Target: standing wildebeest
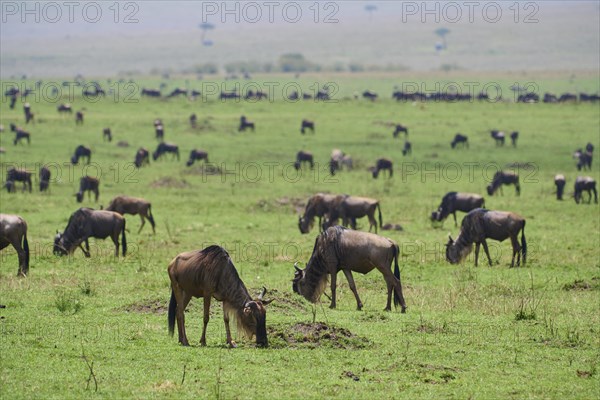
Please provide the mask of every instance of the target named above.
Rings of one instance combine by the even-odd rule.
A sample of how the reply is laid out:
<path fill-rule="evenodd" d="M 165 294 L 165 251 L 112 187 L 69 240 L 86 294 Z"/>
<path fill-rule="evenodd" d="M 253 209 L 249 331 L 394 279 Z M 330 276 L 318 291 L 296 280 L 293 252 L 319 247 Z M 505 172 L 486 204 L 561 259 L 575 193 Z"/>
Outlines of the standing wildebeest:
<path fill-rule="evenodd" d="M 587 143 L 585 148 L 588 153 L 593 153 L 594 149 L 594 147 L 592 143 L 589 142 Z"/>
<path fill-rule="evenodd" d="M 446 258 L 452 265 L 460 262 L 471 252 L 473 243 L 476 243 L 475 256 L 475 267 L 478 263 L 478 257 L 480 245 L 482 244 L 491 267 L 492 263 L 486 240 L 488 238 L 501 242 L 510 237 L 513 251 L 511 265 L 513 268 L 515 259 L 515 255 L 517 255 L 517 267 L 520 263 L 521 253 L 523 256 L 523 266 L 526 262 L 527 246 L 524 232 L 526 220 L 521 216 L 513 212 L 497 211 L 492 211 L 480 208 L 471 211 L 466 215 L 462 221 L 459 235 L 455 242 L 450 236 L 446 249 Z M 521 231 L 521 244 L 519 247 L 518 236 Z"/>
<path fill-rule="evenodd" d="M 405 140 L 404 145 L 402 152 L 403 156 L 405 156 L 408 154 L 412 154 L 412 145 L 410 141 Z"/>
<path fill-rule="evenodd" d="M 57 107 L 57 111 L 60 113 L 67 113 L 72 114 L 72 108 L 70 104 L 66 103 L 58 106 Z"/>
<path fill-rule="evenodd" d="M 112 140 L 112 133 L 110 128 L 104 128 L 103 131 L 103 140 L 106 141 L 111 142 Z"/>
<path fill-rule="evenodd" d="M 344 196 L 341 201 L 333 205 L 326 216 L 325 220 L 323 224 L 323 230 L 337 224 L 338 217 L 342 219 L 342 225 L 346 226 L 350 225 L 352 229 L 356 230 L 356 219 L 367 216 L 369 221 L 369 233 L 373 227 L 376 234 L 378 229 L 375 211 L 378 211 L 379 227 L 382 227 L 382 217 L 379 200 L 365 197 L 349 196 Z"/>
<path fill-rule="evenodd" d="M 521 195 L 520 194 L 520 189 L 519 178 L 517 174 L 513 172 L 509 171 L 500 171 L 496 172 L 490 185 L 487 186 L 487 192 L 491 197 L 500 187 L 500 193 L 503 194 L 502 185 L 514 184 L 515 186 L 517 196 Z"/>
<path fill-rule="evenodd" d="M 239 131 L 244 131 L 248 128 L 250 128 L 254 133 L 255 129 L 255 125 L 254 122 L 251 122 L 247 120 L 247 119 L 243 114 L 240 118 L 240 124 L 238 130 Z"/>
<path fill-rule="evenodd" d="M 16 193 L 16 189 L 14 181 L 10 180 L 7 180 L 3 186 L 3 188 L 6 188 L 7 192 L 10 193 Z"/>
<path fill-rule="evenodd" d="M 188 167 L 194 164 L 195 161 L 199 161 L 204 160 L 207 164 L 208 162 L 208 155 L 207 151 L 194 149 L 190 153 L 189 159 L 186 164 Z"/>
<path fill-rule="evenodd" d="M 512 146 L 515 147 L 517 146 L 517 141 L 519 136 L 519 132 L 517 131 L 513 131 L 510 135 Z"/>
<path fill-rule="evenodd" d="M 181 253 L 172 260 L 168 267 L 168 272 L 172 289 L 168 314 L 168 321 L 169 333 L 173 336 L 176 319 L 178 330 L 179 342 L 185 346 L 189 346 L 185 328 L 185 310 L 192 297 L 202 297 L 204 305 L 203 330 L 200 342 L 201 346 L 206 346 L 206 331 L 210 316 L 210 305 L 212 297 L 223 303 L 223 310 L 227 344 L 232 348 L 237 347 L 231 336 L 229 321 L 231 316 L 237 321 L 238 329 L 249 337 L 256 336 L 256 344 L 260 347 L 267 347 L 268 343 L 266 327 L 266 311 L 265 306 L 272 302 L 262 299 L 266 292 L 264 287 L 258 298 L 252 299 L 246 287 L 240 278 L 227 250 L 215 245 L 200 250 Z"/>
<path fill-rule="evenodd" d="M 566 180 L 564 176 L 565 175 L 559 174 L 554 177 L 554 182 L 556 186 L 556 190 L 557 200 L 563 200 L 563 198 L 564 188 L 566 184 Z"/>
<path fill-rule="evenodd" d="M 598 198 L 596 186 L 596 182 L 593 178 L 589 177 L 577 177 L 574 188 L 574 198 L 577 204 L 579 204 L 580 200 L 583 202 L 582 195 L 582 191 L 587 191 L 589 196 L 588 203 L 591 203 L 592 193 L 593 192 L 595 200 L 595 203 L 598 203 Z"/>
<path fill-rule="evenodd" d="M 371 100 L 371 101 L 375 101 L 378 97 L 377 93 L 374 93 L 376 92 L 369 90 L 367 90 L 362 93 L 363 98 Z"/>
<path fill-rule="evenodd" d="M 314 121 L 306 120 L 308 119 L 303 119 L 301 123 L 301 133 L 304 134 L 306 129 L 310 129 L 313 134 L 315 133 L 315 126 Z"/>
<path fill-rule="evenodd" d="M 32 123 L 34 119 L 34 114 L 31 110 L 31 106 L 28 102 L 24 104 L 25 123 L 27 124 L 31 121 Z"/>
<path fill-rule="evenodd" d="M 25 220 L 18 215 L 0 214 L 0 251 L 10 244 L 14 247 L 18 255 L 19 266 L 17 276 L 26 276 L 28 272 L 30 255 L 27 237 L 27 224 Z"/>
<path fill-rule="evenodd" d="M 490 136 L 495 140 L 496 146 L 503 146 L 505 142 L 505 133 L 501 131 L 493 130 L 490 132 Z"/>
<path fill-rule="evenodd" d="M 309 163 L 311 169 L 315 168 L 314 167 L 313 154 L 309 152 L 300 150 L 296 156 L 296 160 L 294 164 L 295 169 L 298 170 L 301 168 L 303 162 L 305 162 Z"/>
<path fill-rule="evenodd" d="M 72 254 L 78 246 L 80 247 L 86 257 L 90 257 L 89 244 L 88 239 L 92 237 L 100 239 L 104 239 L 110 236 L 115 246 L 115 257 L 118 257 L 119 242 L 118 238 L 121 233 L 122 256 L 126 256 L 127 246 L 125 231 L 126 223 L 124 217 L 115 212 L 103 210 L 96 210 L 89 208 L 80 208 L 72 214 L 63 233 L 59 233 L 55 236 L 53 252 L 57 255 L 63 255 Z M 82 243 L 85 243 L 86 249 L 83 248 Z"/>
<path fill-rule="evenodd" d="M 27 140 L 27 143 L 30 144 L 30 137 L 31 137 L 30 133 L 25 131 L 21 128 L 16 126 L 15 124 L 11 123 L 10 126 L 11 131 L 15 133 L 15 137 L 13 142 L 15 146 L 16 145 L 23 139 Z"/>
<path fill-rule="evenodd" d="M 336 308 L 336 283 L 337 273 L 342 269 L 356 300 L 358 310 L 361 310 L 363 305 L 358 295 L 352 274 L 352 271 L 365 274 L 376 268 L 381 272 L 387 285 L 388 294 L 385 311 L 391 311 L 391 302 L 392 292 L 394 292 L 394 306 L 401 305 L 402 313 L 406 311 L 406 306 L 402 292 L 398 262 L 399 249 L 397 244 L 392 240 L 374 234 L 350 230 L 340 226 L 335 226 L 329 228 L 317 237 L 310 260 L 304 269 L 299 269 L 295 264 L 295 274 L 292 287 L 294 292 L 299 294 L 314 304 L 324 291 L 327 283 L 328 276 L 331 276 L 331 301 L 330 308 Z M 394 274 L 391 270 L 392 260 L 394 264 Z"/>
<path fill-rule="evenodd" d="M 157 124 L 159 125 L 155 125 L 155 138 L 162 141 L 163 139 L 164 141 L 164 128 L 162 124 Z"/>
<path fill-rule="evenodd" d="M 319 230 L 322 230 L 322 218 L 328 214 L 333 210 L 337 209 L 342 200 L 347 196 L 343 195 L 338 195 L 318 193 L 311 197 L 308 201 L 303 215 L 299 217 L 299 221 L 298 223 L 300 231 L 303 234 L 309 233 L 314 221 L 315 215 L 319 220 Z"/>
<path fill-rule="evenodd" d="M 144 164 L 148 164 L 149 166 L 149 152 L 147 149 L 143 148 L 139 148 L 136 153 L 134 161 L 134 163 L 137 168 L 142 168 L 140 167 Z"/>
<path fill-rule="evenodd" d="M 49 169 L 45 166 L 41 166 L 39 173 L 40 185 L 40 191 L 42 192 L 48 190 L 49 186 L 50 176 L 51 178 L 51 173 Z"/>
<path fill-rule="evenodd" d="M 190 124 L 192 129 L 195 129 L 197 126 L 197 117 L 195 113 L 194 113 L 190 115 L 189 120 Z"/>
<path fill-rule="evenodd" d="M 84 116 L 83 111 L 77 111 L 76 114 L 75 119 L 76 125 L 82 125 L 84 121 Z"/>
<path fill-rule="evenodd" d="M 400 133 L 404 133 L 405 137 L 408 136 L 408 128 L 400 124 L 398 124 L 395 126 L 395 130 L 393 133 L 393 137 L 396 138 Z"/>
<path fill-rule="evenodd" d="M 329 167 L 331 175 L 335 175 L 335 171 L 342 170 L 343 165 L 349 170 L 351 170 L 353 166 L 353 162 L 350 156 L 345 154 L 339 149 L 333 149 L 330 158 Z"/>
<path fill-rule="evenodd" d="M 591 170 L 592 163 L 593 153 L 589 151 L 584 151 L 581 149 L 577 149 L 574 154 L 574 158 L 578 160 L 577 167 L 579 171 L 587 169 Z M 591 148 L 592 148 L 593 151 L 593 145 Z"/>
<path fill-rule="evenodd" d="M 456 211 L 470 212 L 471 210 L 484 207 L 484 198 L 478 194 L 457 192 L 448 192 L 443 198 L 441 203 L 437 211 L 432 212 L 430 220 L 440 222 L 448 217 L 448 215 L 453 214 L 456 227 L 457 225 Z"/>
<path fill-rule="evenodd" d="M 91 149 L 85 146 L 81 145 L 79 145 L 75 150 L 74 154 L 71 158 L 71 163 L 75 165 L 79 163 L 79 158 L 86 158 L 87 160 L 87 164 L 90 164 L 91 158 Z"/>
<path fill-rule="evenodd" d="M 455 149 L 459 143 L 463 148 L 465 147 L 469 148 L 468 137 L 459 133 L 457 133 L 451 143 L 451 148 Z"/>
<path fill-rule="evenodd" d="M 79 191 L 75 195 L 77 202 L 81 203 L 83 200 L 85 191 L 88 191 L 89 198 L 91 199 L 91 193 L 93 192 L 95 195 L 95 201 L 98 202 L 99 192 L 99 180 L 96 178 L 88 176 L 85 176 L 80 179 L 80 184 Z"/>
<path fill-rule="evenodd" d="M 380 171 L 385 170 L 389 171 L 389 177 L 390 179 L 393 175 L 393 164 L 391 160 L 385 158 L 381 158 L 376 161 L 376 163 L 375 167 L 370 167 L 369 169 L 372 173 L 373 178 L 376 179 L 378 176 Z"/>
<path fill-rule="evenodd" d="M 157 147 L 157 148 L 153 154 L 153 160 L 156 160 L 155 161 L 160 157 L 167 153 L 172 153 L 173 157 L 178 159 L 176 160 L 180 160 L 179 150 L 177 145 L 169 143 L 161 142 Z"/>
<path fill-rule="evenodd" d="M 7 181 L 18 182 L 23 182 L 23 192 L 28 188 L 29 192 L 33 191 L 32 190 L 32 184 L 31 173 L 23 169 L 17 169 L 13 167 L 7 171 Z"/>
<path fill-rule="evenodd" d="M 152 227 L 154 234 L 155 232 L 155 223 L 151 209 L 151 203 L 145 199 L 125 196 L 118 196 L 112 199 L 106 210 L 116 212 L 122 215 L 127 214 L 135 215 L 139 214 L 142 223 L 138 231 L 138 235 L 145 224 L 145 219 L 148 219 Z"/>

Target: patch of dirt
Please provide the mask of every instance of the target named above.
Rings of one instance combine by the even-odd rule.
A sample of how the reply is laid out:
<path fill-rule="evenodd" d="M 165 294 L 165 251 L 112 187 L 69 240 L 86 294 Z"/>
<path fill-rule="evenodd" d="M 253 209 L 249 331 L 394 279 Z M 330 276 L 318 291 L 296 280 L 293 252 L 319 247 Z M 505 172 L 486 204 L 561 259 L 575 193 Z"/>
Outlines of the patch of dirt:
<path fill-rule="evenodd" d="M 380 228 L 383 230 L 390 230 L 399 231 L 403 231 L 403 227 L 399 224 L 395 224 L 387 223 Z"/>
<path fill-rule="evenodd" d="M 354 380 L 354 381 L 358 381 L 360 380 L 359 376 L 350 371 L 343 371 L 343 373 L 341 375 L 342 378 L 350 378 Z"/>
<path fill-rule="evenodd" d="M 202 161 L 197 163 L 190 167 L 185 169 L 183 173 L 189 175 L 207 175 L 205 176 L 214 175 L 222 175 L 222 170 L 218 166 L 210 164 L 205 164 L 204 165 Z"/>
<path fill-rule="evenodd" d="M 368 339 L 356 335 L 344 328 L 338 327 L 321 322 L 314 323 L 297 323 L 290 326 L 268 327 L 268 333 L 272 347 L 289 348 L 313 348 L 326 347 L 342 349 L 361 349 L 371 346 L 372 342 Z"/>
<path fill-rule="evenodd" d="M 600 287 L 600 283 L 596 282 L 592 282 L 591 284 L 590 282 L 583 280 L 579 279 L 569 283 L 563 285 L 563 290 L 567 291 L 574 290 L 578 290 L 582 291 L 589 290 L 598 290 Z M 597 277 L 592 279 L 593 280 L 598 281 Z"/>
<path fill-rule="evenodd" d="M 149 300 L 133 303 L 122 308 L 126 312 L 150 313 L 157 314 L 165 314 L 168 310 L 168 299 L 166 300 Z"/>
<path fill-rule="evenodd" d="M 115 144 L 119 147 L 125 148 L 129 147 L 129 143 L 126 141 L 120 141 Z"/>
<path fill-rule="evenodd" d="M 514 162 L 515 163 L 510 163 L 505 165 L 505 167 L 510 169 L 510 168 L 519 170 L 520 169 L 528 170 L 532 170 L 536 169 L 536 167 L 533 163 L 529 162 L 524 163 Z"/>
<path fill-rule="evenodd" d="M 577 370 L 576 372 L 578 377 L 583 378 L 591 378 L 593 374 L 592 372 L 588 371 Z"/>
<path fill-rule="evenodd" d="M 163 177 L 154 181 L 149 185 L 153 188 L 188 188 L 191 186 L 188 182 L 184 180 L 180 180 L 172 177 Z"/>
<path fill-rule="evenodd" d="M 252 208 L 255 210 L 259 210 L 267 212 L 274 210 L 272 209 L 288 208 L 292 211 L 301 214 L 303 213 L 306 204 L 306 200 L 301 198 L 291 197 L 292 198 L 286 196 L 273 200 L 260 199 Z"/>
<path fill-rule="evenodd" d="M 367 135 L 368 139 L 385 139 L 389 136 L 378 132 L 372 132 Z"/>

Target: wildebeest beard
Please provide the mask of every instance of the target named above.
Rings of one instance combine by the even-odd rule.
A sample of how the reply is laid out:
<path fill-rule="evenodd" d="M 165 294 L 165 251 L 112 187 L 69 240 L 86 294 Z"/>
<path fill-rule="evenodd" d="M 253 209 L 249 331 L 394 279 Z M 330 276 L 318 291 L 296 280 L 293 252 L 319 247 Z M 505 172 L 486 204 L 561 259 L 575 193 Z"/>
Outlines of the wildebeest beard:
<path fill-rule="evenodd" d="M 323 237 L 322 233 L 315 241 L 315 246 L 310 259 L 306 267 L 302 272 L 297 271 L 293 282 L 293 290 L 306 298 L 310 302 L 315 303 L 324 291 L 328 281 L 328 272 L 326 263 L 321 253 L 325 249 L 321 249 L 322 245 L 319 244 L 319 239 Z"/>

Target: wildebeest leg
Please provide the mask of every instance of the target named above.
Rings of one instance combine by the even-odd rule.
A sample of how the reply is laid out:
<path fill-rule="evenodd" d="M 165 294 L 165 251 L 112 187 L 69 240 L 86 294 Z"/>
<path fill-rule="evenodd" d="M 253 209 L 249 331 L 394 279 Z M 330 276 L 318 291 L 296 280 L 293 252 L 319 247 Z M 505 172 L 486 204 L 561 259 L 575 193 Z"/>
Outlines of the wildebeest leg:
<path fill-rule="evenodd" d="M 455 223 L 455 227 L 457 227 L 457 222 L 456 213 L 454 210 L 453 215 Z"/>
<path fill-rule="evenodd" d="M 185 316 L 184 312 L 192 297 L 186 293 L 177 285 L 173 288 L 177 302 L 176 319 L 178 328 L 179 342 L 184 346 L 190 346 L 186 335 L 185 326 Z"/>
<path fill-rule="evenodd" d="M 515 236 L 511 236 L 511 240 L 513 252 L 511 262 L 511 269 L 514 265 L 515 255 L 517 255 L 517 264 L 516 262 L 517 268 L 520 264 L 521 253 L 521 249 L 517 239 L 517 238 L 516 234 Z"/>
<path fill-rule="evenodd" d="M 332 293 L 331 298 L 330 309 L 335 309 L 336 307 L 336 287 L 337 271 L 332 273 L 331 274 L 331 291 Z"/>
<path fill-rule="evenodd" d="M 201 340 L 201 346 L 206 346 L 206 331 L 207 327 L 210 317 L 210 310 L 211 296 L 209 295 L 205 295 L 204 298 L 204 305 L 203 326 L 203 330 Z"/>
<path fill-rule="evenodd" d="M 484 239 L 482 242 L 484 250 L 487 256 L 490 268 L 492 265 L 492 261 L 489 252 L 486 240 Z"/>
<path fill-rule="evenodd" d="M 237 347 L 236 343 L 232 340 L 230 329 L 229 320 L 229 315 L 226 310 L 225 307 L 225 303 L 223 303 L 223 308 L 224 320 L 226 331 L 227 342 L 231 348 L 235 348 Z"/>
<path fill-rule="evenodd" d="M 373 210 L 373 213 L 369 213 L 368 215 L 369 223 L 370 223 L 369 232 L 371 232 L 371 228 L 374 227 L 374 230 L 376 234 L 377 232 L 377 223 L 374 216 L 374 211 L 376 210 Z"/>
<path fill-rule="evenodd" d="M 361 301 L 360 300 L 352 274 L 351 270 L 347 269 L 343 269 L 344 274 L 348 280 L 349 286 L 355 297 L 357 302 L 357 310 L 361 310 L 363 305 Z"/>
<path fill-rule="evenodd" d="M 86 258 L 90 258 L 89 245 L 88 239 L 86 239 L 84 240 L 86 247 L 86 249 L 84 249 L 83 244 L 83 242 L 79 244 L 79 246 L 83 252 Z"/>
<path fill-rule="evenodd" d="M 118 237 L 120 232 L 116 231 L 118 232 L 113 232 L 113 235 L 112 233 L 111 238 L 115 246 L 115 257 L 118 257 L 119 244 Z"/>
<path fill-rule="evenodd" d="M 98 202 L 99 192 L 99 190 L 97 189 L 94 190 L 95 197 L 95 201 Z"/>
<path fill-rule="evenodd" d="M 18 255 L 19 267 L 18 271 L 17 276 L 27 276 L 25 275 L 26 269 L 26 261 L 25 263 L 26 257 L 25 252 L 21 245 L 20 240 L 20 238 L 14 237 L 15 238 L 11 238 L 10 244 L 14 247 Z M 2 248 L 6 247 L 7 246 L 2 246 Z M 8 243 L 5 244 L 8 245 Z"/>
<path fill-rule="evenodd" d="M 141 224 L 141 225 L 138 231 L 138 235 L 140 233 L 145 223 L 145 219 L 143 215 L 140 212 Z"/>
<path fill-rule="evenodd" d="M 385 311 L 391 311 L 391 307 L 392 291 L 395 290 L 399 297 L 403 312 L 404 314 L 406 307 L 405 301 L 404 299 L 400 282 L 394 275 L 389 267 L 381 269 L 378 268 L 383 275 L 388 289 L 388 295 Z"/>
<path fill-rule="evenodd" d="M 480 243 L 476 243 L 475 252 L 475 265 L 477 268 L 478 264 L 478 260 L 480 245 Z"/>

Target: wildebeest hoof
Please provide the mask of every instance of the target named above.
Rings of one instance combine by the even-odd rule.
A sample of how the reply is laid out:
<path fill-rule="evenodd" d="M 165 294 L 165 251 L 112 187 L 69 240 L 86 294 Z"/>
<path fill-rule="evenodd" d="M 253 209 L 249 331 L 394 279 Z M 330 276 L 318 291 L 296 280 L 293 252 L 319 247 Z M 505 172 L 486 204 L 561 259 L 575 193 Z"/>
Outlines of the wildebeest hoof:
<path fill-rule="evenodd" d="M 182 346 L 189 347 L 189 343 L 187 341 L 185 342 L 181 342 L 181 344 Z"/>
<path fill-rule="evenodd" d="M 390 307 L 386 307 L 383 311 L 390 312 L 391 310 L 391 308 Z"/>
<path fill-rule="evenodd" d="M 336 307 L 336 305 L 334 304 L 332 304 L 328 307 L 331 309 L 335 309 Z"/>
<path fill-rule="evenodd" d="M 237 344 L 233 341 L 232 340 L 229 344 L 229 348 L 237 348 Z"/>
<path fill-rule="evenodd" d="M 403 313 L 406 313 L 406 309 L 408 309 L 406 307 L 402 307 L 401 312 L 401 313 L 405 314 Z"/>

